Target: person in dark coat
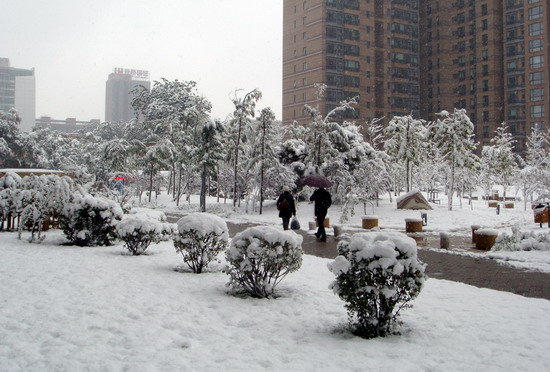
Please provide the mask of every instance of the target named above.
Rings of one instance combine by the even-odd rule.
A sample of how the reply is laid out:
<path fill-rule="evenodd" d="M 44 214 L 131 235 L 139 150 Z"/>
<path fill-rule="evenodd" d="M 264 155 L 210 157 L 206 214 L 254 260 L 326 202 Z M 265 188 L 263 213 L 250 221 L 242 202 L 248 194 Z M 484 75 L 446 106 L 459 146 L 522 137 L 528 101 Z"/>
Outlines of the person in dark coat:
<path fill-rule="evenodd" d="M 328 210 L 332 203 L 331 195 L 326 189 L 322 188 L 318 188 L 312 195 L 309 200 L 314 201 L 314 212 L 318 225 L 318 229 L 315 236 L 322 241 L 326 241 L 326 233 L 324 225 L 324 221 L 327 214 Z"/>
<path fill-rule="evenodd" d="M 283 228 L 284 230 L 288 230 L 289 226 L 289 223 L 291 216 L 296 215 L 295 203 L 292 195 L 290 194 L 288 186 L 283 186 L 283 193 L 279 197 L 276 204 L 279 211 L 279 217 L 282 218 Z"/>

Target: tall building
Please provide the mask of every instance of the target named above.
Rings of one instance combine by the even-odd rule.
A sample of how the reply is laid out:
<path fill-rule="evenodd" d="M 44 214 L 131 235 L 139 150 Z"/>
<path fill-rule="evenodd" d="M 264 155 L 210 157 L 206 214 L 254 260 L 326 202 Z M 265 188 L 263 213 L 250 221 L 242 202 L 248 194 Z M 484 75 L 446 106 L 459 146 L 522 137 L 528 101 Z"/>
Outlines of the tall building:
<path fill-rule="evenodd" d="M 0 58 L 0 111 L 8 111 L 13 108 L 17 110 L 21 119 L 20 129 L 23 131 L 31 131 L 34 125 L 35 119 L 35 82 L 34 69 L 25 69 L 10 67 L 10 62 L 8 58 Z"/>
<path fill-rule="evenodd" d="M 132 90 L 140 85 L 150 90 L 149 71 L 120 68 L 114 68 L 114 72 L 110 74 L 106 83 L 106 94 L 105 117 L 105 121 L 110 122 L 126 122 L 136 117 L 131 104 L 133 97 Z"/>
<path fill-rule="evenodd" d="M 309 122 L 302 105 L 318 106 L 324 114 L 343 100 L 359 94 L 360 102 L 356 111 L 343 113 L 342 119 L 354 119 L 360 124 L 366 120 L 384 117 L 386 122 L 394 116 L 411 114 L 432 121 L 438 111 L 465 108 L 475 125 L 476 140 L 488 144 L 496 129 L 504 120 L 508 123 L 521 151 L 532 128 L 543 129 L 550 125 L 549 102 L 550 73 L 549 69 L 550 31 L 550 4 L 543 0 L 290 0 L 284 2 L 283 43 L 283 123 L 288 124 L 295 120 L 303 124 Z M 315 83 L 326 83 L 327 90 L 323 98 L 316 100 Z"/>

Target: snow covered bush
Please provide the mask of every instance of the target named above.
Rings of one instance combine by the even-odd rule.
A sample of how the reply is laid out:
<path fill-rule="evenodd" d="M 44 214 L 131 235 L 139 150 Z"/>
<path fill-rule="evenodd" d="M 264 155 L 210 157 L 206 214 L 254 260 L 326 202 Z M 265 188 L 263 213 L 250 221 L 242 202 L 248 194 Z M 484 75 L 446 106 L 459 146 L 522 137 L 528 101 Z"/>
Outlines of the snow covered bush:
<path fill-rule="evenodd" d="M 66 236 L 73 244 L 81 246 L 87 246 L 110 245 L 116 237 L 116 225 L 123 215 L 123 211 L 117 203 L 109 199 L 101 197 L 95 197 L 91 195 L 75 195 L 73 200 L 65 206 L 60 217 L 60 224 L 63 231 Z"/>
<path fill-rule="evenodd" d="M 504 233 L 499 235 L 494 246 L 492 247 L 491 251 L 550 251 L 550 234 L 538 233 L 533 231 L 527 232 L 521 232 L 518 226 L 513 226 L 511 235 Z"/>
<path fill-rule="evenodd" d="M 418 260 L 416 242 L 402 233 L 389 233 L 361 233 L 353 235 L 350 239 L 342 241 L 338 244 L 339 255 L 333 262 L 328 264 L 328 268 L 337 277 L 330 287 L 344 302 L 350 319 L 354 326 L 354 333 L 362 337 L 371 338 L 387 335 L 391 332 L 400 310 L 412 306 L 407 303 L 420 293 L 426 277 L 424 273 L 425 265 Z"/>
<path fill-rule="evenodd" d="M 171 236 L 175 229 L 173 225 L 168 223 L 162 222 L 162 216 L 154 217 L 156 214 L 149 214 L 145 213 L 141 214 L 134 213 L 124 215 L 121 220 L 117 223 L 116 228 L 117 235 L 119 239 L 125 242 L 125 247 L 134 255 L 142 255 L 151 243 L 157 243 L 168 240 Z"/>
<path fill-rule="evenodd" d="M 232 240 L 230 248 L 226 250 L 226 258 L 228 265 L 225 271 L 230 277 L 229 285 L 235 293 L 245 293 L 254 297 L 267 298 L 273 296 L 275 287 L 287 274 L 298 270 L 302 263 L 302 237 L 292 231 L 284 231 L 272 226 L 259 226 L 248 228 L 235 236 Z"/>
<path fill-rule="evenodd" d="M 177 225 L 177 232 L 174 237 L 174 245 L 177 252 L 183 254 L 183 260 L 193 272 L 200 273 L 211 261 L 215 260 L 219 253 L 227 248 L 229 237 L 227 225 L 223 219 L 215 215 L 207 213 L 192 213 L 178 220 Z"/>

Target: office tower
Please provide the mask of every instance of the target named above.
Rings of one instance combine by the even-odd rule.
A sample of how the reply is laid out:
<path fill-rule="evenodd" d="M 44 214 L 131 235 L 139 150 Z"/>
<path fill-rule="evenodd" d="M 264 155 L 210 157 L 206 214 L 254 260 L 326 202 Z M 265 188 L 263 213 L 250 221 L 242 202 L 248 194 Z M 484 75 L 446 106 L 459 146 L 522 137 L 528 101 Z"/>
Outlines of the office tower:
<path fill-rule="evenodd" d="M 25 131 L 31 131 L 34 125 L 35 119 L 35 82 L 34 69 L 25 69 L 10 67 L 10 62 L 8 58 L 0 58 L 0 111 L 8 111 L 13 108 L 17 110 L 21 119 L 20 130 Z"/>
<path fill-rule="evenodd" d="M 114 72 L 110 74 L 106 83 L 106 94 L 105 117 L 105 121 L 110 122 L 127 122 L 137 117 L 131 105 L 132 100 L 134 97 L 131 92 L 135 88 L 140 85 L 150 90 L 149 71 L 120 68 L 114 68 Z"/>
<path fill-rule="evenodd" d="M 340 101 L 358 94 L 361 99 L 356 111 L 343 113 L 341 119 L 355 120 L 359 125 L 370 119 L 384 117 L 384 124 L 395 115 L 411 114 L 427 120 L 435 120 L 437 111 L 465 108 L 475 126 L 476 141 L 488 145 L 496 128 L 505 120 L 517 141 L 516 150 L 521 152 L 532 129 L 545 130 L 550 123 L 549 91 L 550 5 L 543 0 L 290 0 L 284 2 L 283 45 L 283 123 L 288 124 L 295 120 L 304 125 L 309 121 L 303 109 L 304 104 L 316 106 L 325 114 Z M 327 91 L 323 99 L 315 100 L 315 83 L 326 83 Z"/>

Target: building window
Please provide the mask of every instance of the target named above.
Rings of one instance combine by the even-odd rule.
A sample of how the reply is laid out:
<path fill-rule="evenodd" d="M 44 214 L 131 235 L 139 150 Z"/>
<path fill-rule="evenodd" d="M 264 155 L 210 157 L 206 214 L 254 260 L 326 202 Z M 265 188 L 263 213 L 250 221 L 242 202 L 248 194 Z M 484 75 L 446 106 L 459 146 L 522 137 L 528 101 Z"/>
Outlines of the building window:
<path fill-rule="evenodd" d="M 307 1 L 304 1 L 303 4 L 303 8 L 305 11 L 308 7 Z"/>
<path fill-rule="evenodd" d="M 304 62 L 303 65 L 303 69 L 304 71 L 307 70 L 307 62 Z"/>
<path fill-rule="evenodd" d="M 344 60 L 344 66 L 345 70 L 352 71 L 359 71 L 360 67 L 359 63 L 358 61 L 348 60 Z"/>
<path fill-rule="evenodd" d="M 544 56 L 542 55 L 538 55 L 540 56 L 533 56 L 529 58 L 530 68 L 539 68 L 543 67 L 544 61 Z"/>
<path fill-rule="evenodd" d="M 533 72 L 529 74 L 529 78 L 530 82 L 531 85 L 542 84 L 544 79 L 544 74 L 541 70 L 541 72 Z"/>
<path fill-rule="evenodd" d="M 305 46 L 303 49 L 303 55 L 307 55 L 307 49 Z"/>
<path fill-rule="evenodd" d="M 483 60 L 487 60 L 488 58 L 488 49 L 483 49 L 482 52 L 482 58 Z"/>
<path fill-rule="evenodd" d="M 536 7 L 529 8 L 528 11 L 528 18 L 529 20 L 541 18 L 542 16 L 542 6 L 534 6 Z"/>
<path fill-rule="evenodd" d="M 488 28 L 488 21 L 487 19 L 483 19 L 482 22 L 482 30 L 487 30 Z"/>
<path fill-rule="evenodd" d="M 307 34 L 307 32 L 303 32 L 303 40 L 306 40 Z"/>
<path fill-rule="evenodd" d="M 530 4 L 537 3 L 541 0 L 529 0 L 528 3 Z"/>
<path fill-rule="evenodd" d="M 484 16 L 488 14 L 488 11 L 487 4 L 482 4 L 481 9 L 481 15 Z"/>
<path fill-rule="evenodd" d="M 534 105 L 536 106 L 531 106 L 531 116 L 532 118 L 536 118 L 543 117 L 544 115 L 544 105 Z"/>
<path fill-rule="evenodd" d="M 529 35 L 532 36 L 541 35 L 543 32 L 543 23 L 541 22 L 537 22 L 539 23 L 530 24 L 529 27 Z"/>
<path fill-rule="evenodd" d="M 531 101 L 542 101 L 544 98 L 544 88 L 537 88 L 531 90 L 530 95 Z"/>
<path fill-rule="evenodd" d="M 488 91 L 489 89 L 489 84 L 488 80 L 483 80 L 483 89 L 484 91 Z"/>
<path fill-rule="evenodd" d="M 489 126 L 483 126 L 482 136 L 485 138 L 488 138 L 489 136 Z"/>
<path fill-rule="evenodd" d="M 529 43 L 529 51 L 532 52 L 539 52 L 543 50 L 543 39 L 537 39 L 533 40 L 530 40 Z"/>
<path fill-rule="evenodd" d="M 489 96 L 485 95 L 484 97 L 483 95 L 483 106 L 485 107 L 489 106 Z"/>
<path fill-rule="evenodd" d="M 488 122 L 489 120 L 489 111 L 483 111 L 483 121 Z"/>
<path fill-rule="evenodd" d="M 483 65 L 482 68 L 482 72 L 483 76 L 487 76 L 489 73 L 489 65 Z"/>

